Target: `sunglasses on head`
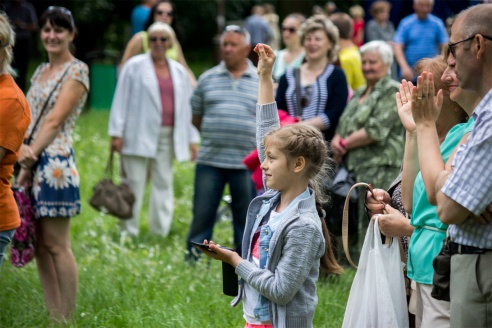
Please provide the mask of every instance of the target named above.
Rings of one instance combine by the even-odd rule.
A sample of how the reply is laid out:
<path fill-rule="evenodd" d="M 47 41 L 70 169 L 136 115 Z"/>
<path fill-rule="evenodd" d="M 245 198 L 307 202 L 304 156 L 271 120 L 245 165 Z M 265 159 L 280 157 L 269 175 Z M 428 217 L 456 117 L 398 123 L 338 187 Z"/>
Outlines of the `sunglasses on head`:
<path fill-rule="evenodd" d="M 152 42 L 157 42 L 158 40 L 162 42 L 163 43 L 167 42 L 168 38 L 164 37 L 149 37 L 149 41 Z"/>
<path fill-rule="evenodd" d="M 225 27 L 224 31 L 227 32 L 234 32 L 244 34 L 244 32 L 243 28 L 237 25 L 229 25 Z"/>
<path fill-rule="evenodd" d="M 296 28 L 290 27 L 283 27 L 282 25 L 281 30 L 282 32 L 286 32 L 287 31 L 291 33 L 295 33 L 296 32 Z"/>
<path fill-rule="evenodd" d="M 155 12 L 159 15 L 165 15 L 169 17 L 173 17 L 173 12 L 171 11 L 167 12 L 169 11 L 158 10 Z"/>
<path fill-rule="evenodd" d="M 65 15 L 69 18 L 72 27 L 74 27 L 75 26 L 73 16 L 71 12 L 71 11 L 64 7 L 58 6 L 49 6 L 46 11 L 46 12 L 50 13 L 51 12 L 57 12 L 61 13 Z"/>

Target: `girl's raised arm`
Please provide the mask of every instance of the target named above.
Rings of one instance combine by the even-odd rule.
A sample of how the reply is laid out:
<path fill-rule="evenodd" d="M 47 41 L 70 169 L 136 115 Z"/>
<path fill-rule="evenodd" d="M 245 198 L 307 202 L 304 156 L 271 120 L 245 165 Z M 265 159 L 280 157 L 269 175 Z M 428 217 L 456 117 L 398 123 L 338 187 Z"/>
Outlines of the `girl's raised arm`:
<path fill-rule="evenodd" d="M 261 43 L 256 45 L 254 51 L 258 54 L 259 58 L 257 70 L 259 80 L 258 89 L 258 104 L 261 105 L 275 102 L 273 87 L 272 71 L 276 56 L 275 55 L 273 50 L 267 45 Z"/>

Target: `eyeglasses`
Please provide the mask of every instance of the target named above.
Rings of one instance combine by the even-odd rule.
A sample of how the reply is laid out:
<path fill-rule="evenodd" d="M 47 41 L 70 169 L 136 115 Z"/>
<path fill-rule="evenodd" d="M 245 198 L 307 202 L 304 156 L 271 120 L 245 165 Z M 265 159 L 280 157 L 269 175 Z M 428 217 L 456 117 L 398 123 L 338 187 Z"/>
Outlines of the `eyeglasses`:
<path fill-rule="evenodd" d="M 308 106 L 310 102 L 312 93 L 313 93 L 313 85 L 308 85 L 303 88 L 303 95 L 301 99 L 301 106 L 304 108 Z"/>
<path fill-rule="evenodd" d="M 461 43 L 472 40 L 478 34 L 476 34 L 470 37 L 459 41 L 454 43 L 448 43 L 448 48 L 451 54 L 456 58 L 456 46 Z M 492 41 L 492 37 L 482 35 L 482 37 L 488 40 Z"/>
<path fill-rule="evenodd" d="M 295 33 L 297 30 L 296 28 L 290 27 L 283 27 L 282 25 L 281 30 L 282 32 L 286 32 L 287 31 L 291 33 Z"/>
<path fill-rule="evenodd" d="M 75 27 L 75 25 L 72 13 L 71 12 L 71 11 L 64 7 L 58 6 L 49 6 L 46 11 L 46 12 L 50 13 L 51 12 L 59 12 L 65 15 L 69 18 L 71 26 L 74 27 Z"/>
<path fill-rule="evenodd" d="M 158 15 L 165 15 L 169 17 L 173 17 L 173 12 L 171 11 L 167 11 L 169 12 L 161 10 L 157 10 L 156 13 Z"/>
<path fill-rule="evenodd" d="M 161 38 L 155 37 L 149 37 L 149 41 L 152 42 L 157 42 L 158 40 L 162 42 L 163 43 L 167 42 L 168 38 L 164 37 L 159 37 Z"/>

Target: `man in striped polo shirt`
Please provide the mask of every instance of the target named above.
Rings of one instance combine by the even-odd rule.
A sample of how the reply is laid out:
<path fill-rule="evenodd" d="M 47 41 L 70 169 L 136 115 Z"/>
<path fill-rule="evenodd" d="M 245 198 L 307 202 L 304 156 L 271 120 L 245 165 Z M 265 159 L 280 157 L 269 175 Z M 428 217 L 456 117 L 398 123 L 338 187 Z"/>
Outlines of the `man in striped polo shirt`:
<path fill-rule="evenodd" d="M 254 195 L 254 189 L 249 171 L 241 161 L 255 148 L 255 108 L 257 100 L 258 79 L 256 69 L 247 57 L 251 49 L 249 32 L 239 26 L 228 25 L 221 36 L 221 46 L 222 62 L 201 75 L 191 101 L 193 116 L 193 123 L 201 134 L 201 147 L 198 154 L 195 172 L 193 210 L 193 218 L 187 238 L 188 259 L 195 259 L 190 242 L 202 242 L 211 239 L 217 211 L 226 184 L 228 184 L 232 200 L 231 204 L 233 219 L 235 249 L 240 253 L 243 233 L 248 206 Z"/>

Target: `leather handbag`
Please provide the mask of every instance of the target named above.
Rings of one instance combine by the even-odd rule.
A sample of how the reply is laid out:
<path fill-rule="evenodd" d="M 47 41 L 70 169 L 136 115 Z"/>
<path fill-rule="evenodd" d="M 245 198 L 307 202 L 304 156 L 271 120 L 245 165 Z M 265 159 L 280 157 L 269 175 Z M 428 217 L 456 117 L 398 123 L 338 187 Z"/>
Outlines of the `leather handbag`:
<path fill-rule="evenodd" d="M 124 182 L 118 185 L 113 180 L 113 157 L 114 151 L 111 151 L 110 156 L 105 171 L 105 177 L 93 187 L 93 194 L 89 201 L 89 204 L 98 211 L 114 216 L 120 219 L 128 219 L 132 217 L 132 209 L 135 199 L 133 192 L 128 184 Z"/>

